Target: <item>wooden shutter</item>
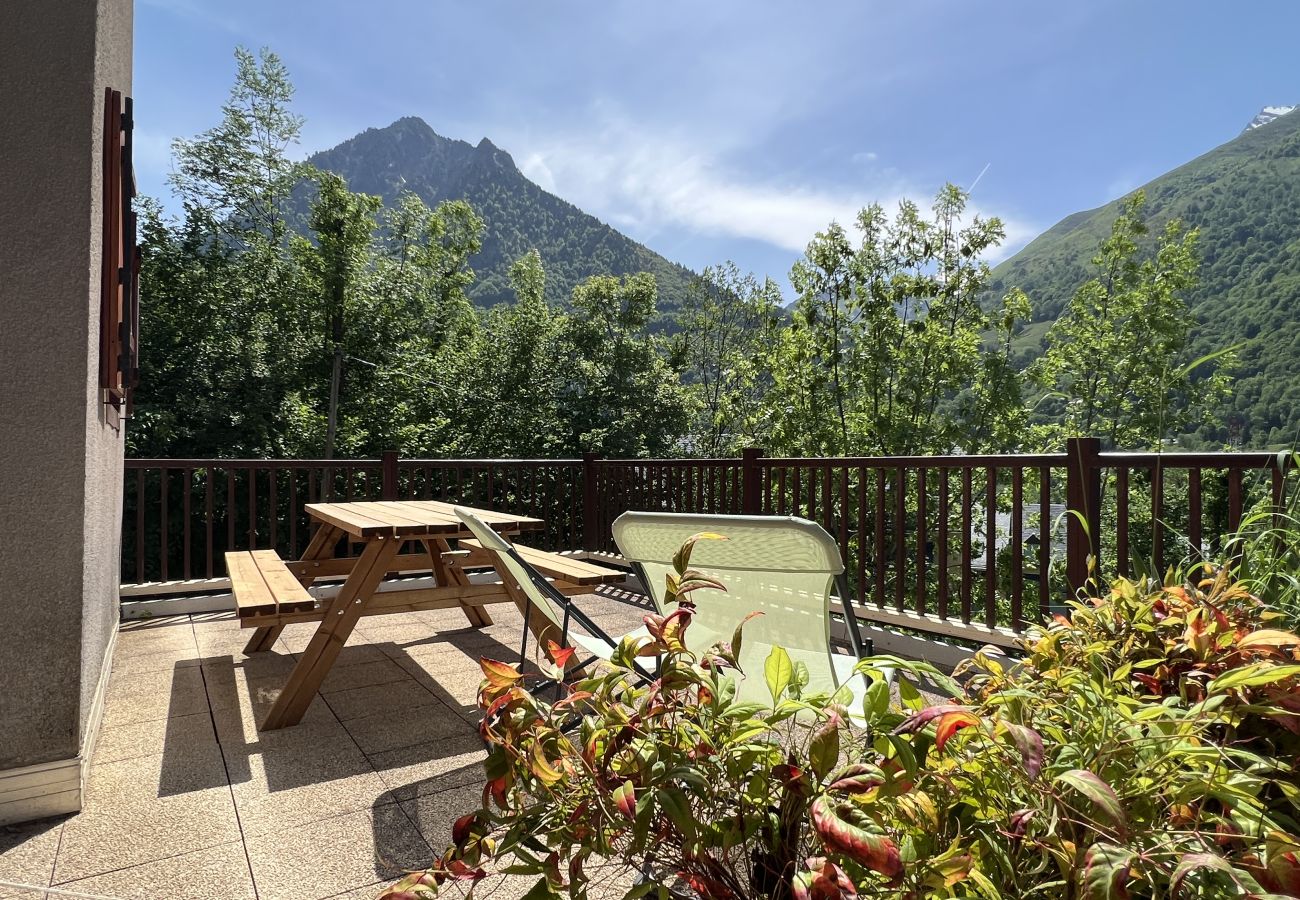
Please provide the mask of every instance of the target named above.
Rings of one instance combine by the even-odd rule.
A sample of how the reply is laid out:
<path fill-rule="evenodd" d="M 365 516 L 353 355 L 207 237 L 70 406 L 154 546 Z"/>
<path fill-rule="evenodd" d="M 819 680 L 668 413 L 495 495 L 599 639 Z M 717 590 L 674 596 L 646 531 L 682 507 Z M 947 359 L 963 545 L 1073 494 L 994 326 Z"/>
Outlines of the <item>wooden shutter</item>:
<path fill-rule="evenodd" d="M 113 421 L 130 414 L 133 389 L 138 382 L 139 252 L 136 242 L 136 217 L 131 204 L 136 194 L 132 158 L 132 100 L 109 88 L 105 93 L 103 124 L 102 190 L 103 214 L 100 355 L 100 384 L 103 402 L 108 404 Z"/>

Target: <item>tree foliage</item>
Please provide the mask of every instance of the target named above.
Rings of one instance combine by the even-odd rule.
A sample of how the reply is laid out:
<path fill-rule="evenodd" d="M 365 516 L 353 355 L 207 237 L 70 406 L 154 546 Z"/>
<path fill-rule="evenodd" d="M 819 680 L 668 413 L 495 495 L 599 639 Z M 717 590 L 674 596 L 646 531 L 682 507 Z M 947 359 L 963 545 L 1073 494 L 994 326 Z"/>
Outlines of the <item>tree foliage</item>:
<path fill-rule="evenodd" d="M 149 456 L 372 456 L 390 448 L 413 456 L 572 456 L 591 451 L 611 457 L 736 454 L 748 444 L 786 455 L 884 455 L 1018 450 L 1057 445 L 1065 434 L 1093 431 L 1117 446 L 1147 445 L 1195 426 L 1223 390 L 1223 379 L 1187 366 L 1195 339 L 1183 297 L 1196 289 L 1197 235 L 1170 223 L 1147 258 L 1140 199 L 1131 204 L 1100 248 L 1097 277 L 1082 286 L 1050 336 L 1052 348 L 1027 382 L 1018 365 L 1019 332 L 1034 313 L 1026 292 L 1008 288 L 996 309 L 980 304 L 992 288 L 985 256 L 1004 239 L 1001 222 L 969 214 L 965 192 L 949 184 L 927 211 L 906 200 L 891 214 L 873 203 L 847 228 L 833 222 L 814 237 L 790 274 L 798 299 L 784 310 L 779 286 L 725 265 L 708 269 L 694 282 L 669 339 L 662 329 L 659 272 L 633 272 L 624 245 L 599 239 L 602 274 L 579 278 L 564 257 L 506 241 L 513 209 L 497 195 L 514 164 L 493 145 L 440 148 L 457 184 L 478 184 L 477 206 L 426 188 L 435 205 L 376 176 L 358 177 L 385 195 L 357 191 L 341 177 L 292 160 L 303 121 L 292 111 L 293 88 L 277 56 L 239 49 L 232 91 L 216 127 L 174 145 L 180 216 L 170 217 L 153 201 L 142 202 L 142 377 L 130 439 L 132 453 Z M 491 285 L 491 295 L 512 300 L 486 311 L 471 301 L 486 289 L 473 264 L 514 249 L 506 285 Z"/>
<path fill-rule="evenodd" d="M 1139 246 L 1148 229 L 1141 215 L 1146 196 L 1140 191 L 1130 196 L 1093 262 L 1097 275 L 1078 288 L 1063 314 L 1047 333 L 1047 351 L 1034 367 L 1035 378 L 1058 399 L 1059 412 L 1042 431 L 1055 436 L 1054 444 L 1070 434 L 1100 436 L 1108 446 L 1132 449 L 1159 444 L 1165 435 L 1181 433 L 1212 409 L 1226 391 L 1222 366 L 1205 366 L 1213 372 L 1208 377 L 1187 363 L 1192 322 L 1184 297 L 1196 286 L 1199 258 L 1196 248 L 1198 232 L 1186 230 L 1178 219 L 1167 223 L 1152 255 L 1144 257 Z"/>
<path fill-rule="evenodd" d="M 798 295 L 791 326 L 779 335 L 771 358 L 775 389 L 768 407 L 771 443 L 783 452 L 832 455 L 971 451 L 999 447 L 1014 431 L 998 413 L 1016 415 L 1016 373 L 994 361 L 1002 352 L 985 348 L 982 335 L 994 325 L 979 303 L 990 272 L 981 255 L 1000 242 L 1005 232 L 1000 221 L 973 216 L 965 223 L 966 194 L 950 184 L 937 195 L 929 218 L 913 203 L 904 200 L 892 220 L 878 204 L 867 207 L 858 215 L 858 242 L 836 223 L 816 236 L 791 274 Z M 968 393 L 974 384 L 992 378 L 986 394 Z M 1019 316 L 1024 311 L 1013 303 L 1003 315 Z"/>

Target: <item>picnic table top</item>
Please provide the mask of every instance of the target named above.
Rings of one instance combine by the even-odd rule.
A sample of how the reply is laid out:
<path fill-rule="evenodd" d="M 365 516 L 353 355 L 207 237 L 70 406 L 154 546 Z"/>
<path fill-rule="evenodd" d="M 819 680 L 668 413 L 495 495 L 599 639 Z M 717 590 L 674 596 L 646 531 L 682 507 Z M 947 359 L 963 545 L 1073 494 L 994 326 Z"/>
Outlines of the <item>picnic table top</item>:
<path fill-rule="evenodd" d="M 438 501 L 424 500 L 420 501 L 379 501 L 316 503 L 306 504 L 305 509 L 314 519 L 331 524 L 356 538 L 385 537 L 447 537 L 468 536 L 469 532 L 453 512 L 457 505 Z M 461 507 L 471 510 L 494 529 L 510 534 L 525 530 L 535 530 L 544 527 L 544 520 L 471 507 Z"/>

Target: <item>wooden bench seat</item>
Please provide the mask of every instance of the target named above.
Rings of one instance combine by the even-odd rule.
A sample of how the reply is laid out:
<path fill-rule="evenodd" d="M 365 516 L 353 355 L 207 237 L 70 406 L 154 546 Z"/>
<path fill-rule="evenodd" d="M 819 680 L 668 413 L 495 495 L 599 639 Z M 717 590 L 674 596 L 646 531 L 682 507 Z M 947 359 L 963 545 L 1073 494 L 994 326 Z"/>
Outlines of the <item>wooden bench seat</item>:
<path fill-rule="evenodd" d="M 237 614 L 240 619 L 306 612 L 315 609 L 316 601 L 273 550 L 227 551 L 225 558 L 237 607 Z"/>
<path fill-rule="evenodd" d="M 622 583 L 626 578 L 626 573 L 619 570 L 597 565 L 584 560 L 539 550 L 515 543 L 512 548 L 519 553 L 520 557 L 539 572 L 551 578 L 571 584 L 588 586 L 609 583 Z M 476 565 L 483 564 L 474 558 L 486 552 L 477 539 L 460 539 L 458 547 L 474 552 L 465 565 Z"/>

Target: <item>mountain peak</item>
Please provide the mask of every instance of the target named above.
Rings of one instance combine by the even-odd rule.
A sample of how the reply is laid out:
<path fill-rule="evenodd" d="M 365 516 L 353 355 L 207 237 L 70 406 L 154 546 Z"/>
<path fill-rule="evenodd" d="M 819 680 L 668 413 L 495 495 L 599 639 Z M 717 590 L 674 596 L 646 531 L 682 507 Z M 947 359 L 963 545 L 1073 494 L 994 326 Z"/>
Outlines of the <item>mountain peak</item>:
<path fill-rule="evenodd" d="M 1243 130 L 1243 132 L 1250 131 L 1268 124 L 1281 116 L 1291 113 L 1300 106 L 1264 106 Z"/>
<path fill-rule="evenodd" d="M 352 190 L 380 196 L 390 206 L 410 191 L 432 207 L 445 200 L 465 199 L 486 224 L 482 248 L 471 261 L 477 276 L 469 295 L 482 306 L 514 301 L 508 270 L 515 260 L 534 249 L 541 253 L 547 270 L 546 296 L 554 304 L 566 303 L 578 282 L 592 275 L 624 275 L 647 270 L 656 276 L 661 305 L 668 310 L 681 304 L 689 292 L 691 273 L 528 180 L 519 170 L 510 154 L 484 136 L 477 144 L 437 134 L 423 119 L 408 115 L 382 128 L 371 128 L 333 148 L 312 155 L 309 160 L 322 169 L 342 175 Z"/>

